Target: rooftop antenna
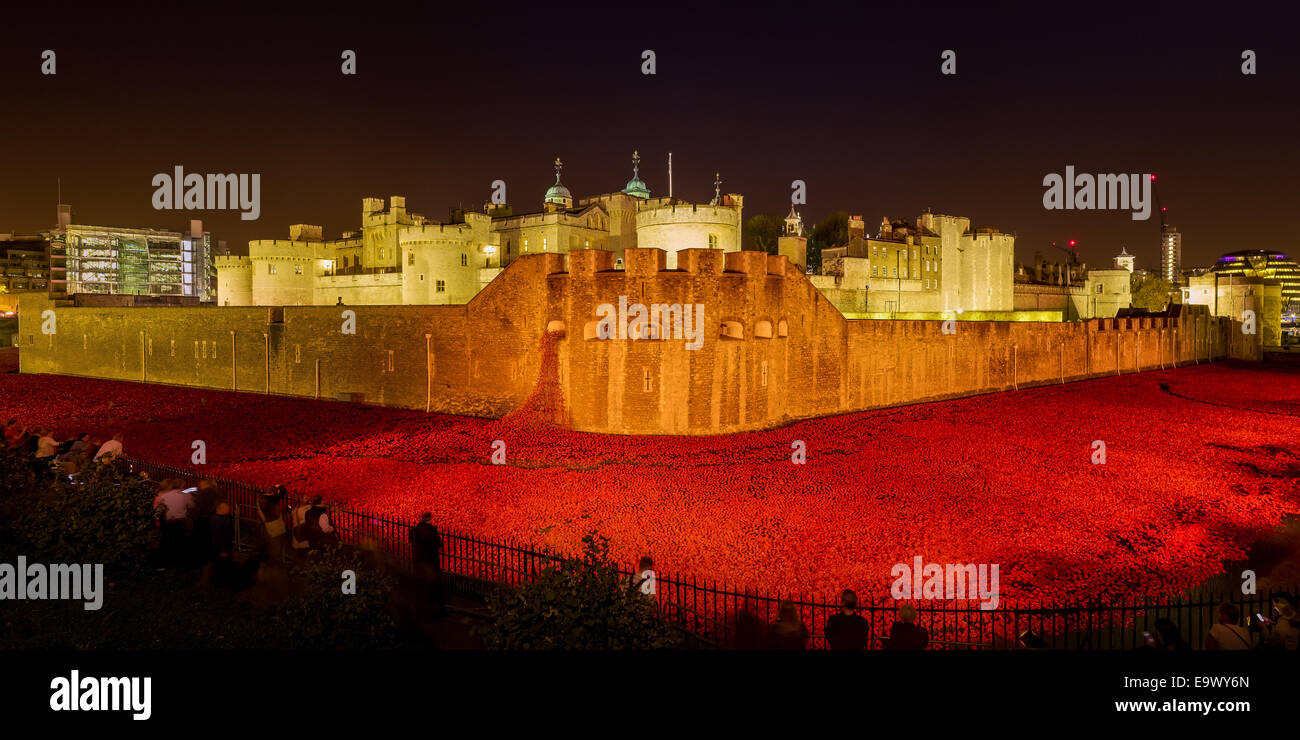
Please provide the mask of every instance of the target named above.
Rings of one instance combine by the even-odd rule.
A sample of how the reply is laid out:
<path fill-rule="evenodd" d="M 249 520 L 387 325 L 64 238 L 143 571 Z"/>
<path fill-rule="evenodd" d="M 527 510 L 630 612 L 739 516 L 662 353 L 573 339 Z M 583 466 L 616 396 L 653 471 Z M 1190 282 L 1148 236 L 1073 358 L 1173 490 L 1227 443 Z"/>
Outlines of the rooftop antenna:
<path fill-rule="evenodd" d="M 668 154 L 668 170 L 669 192 L 669 199 L 671 200 L 673 197 L 672 168 L 672 154 L 670 151 Z"/>

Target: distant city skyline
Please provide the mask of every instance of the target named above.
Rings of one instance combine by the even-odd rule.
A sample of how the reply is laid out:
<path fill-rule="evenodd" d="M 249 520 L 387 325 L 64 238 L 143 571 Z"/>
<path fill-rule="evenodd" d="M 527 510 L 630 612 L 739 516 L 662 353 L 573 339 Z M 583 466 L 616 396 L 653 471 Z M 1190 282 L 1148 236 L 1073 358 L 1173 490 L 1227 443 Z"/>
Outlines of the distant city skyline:
<path fill-rule="evenodd" d="M 1046 211 L 1042 206 L 1043 176 L 1071 164 L 1086 172 L 1157 172 L 1168 222 L 1184 236 L 1183 267 L 1208 265 L 1222 253 L 1252 247 L 1300 253 L 1285 213 L 1300 195 L 1294 180 L 1300 153 L 1289 146 L 1296 123 L 1300 58 L 1275 13 L 1225 28 L 1216 16 L 1189 11 L 1149 18 L 1130 8 L 1121 19 L 1088 13 L 1049 21 L 1001 10 L 947 11 L 942 24 L 926 13 L 886 9 L 793 12 L 712 8 L 689 14 L 629 10 L 596 14 L 467 11 L 454 17 L 260 18 L 255 24 L 233 16 L 18 20 L 10 27 L 18 42 L 0 50 L 0 77 L 13 113 L 0 120 L 0 232 L 33 233 L 53 226 L 59 186 L 82 224 L 180 229 L 195 217 L 236 255 L 253 239 L 284 238 L 289 223 L 320 224 L 329 236 L 356 228 L 356 202 L 365 197 L 406 196 L 410 209 L 441 221 L 457 206 L 479 207 L 503 179 L 515 210 L 539 209 L 557 156 L 563 158 L 565 184 L 580 194 L 618 191 L 630 176 L 633 149 L 642 155 L 640 174 L 656 197 L 667 193 L 667 153 L 674 153 L 674 195 L 707 202 L 720 172 L 724 190 L 746 195 L 745 215 L 788 213 L 791 180 L 807 182 L 809 203 L 798 207 L 810 227 L 834 211 L 912 221 L 927 208 L 1016 233 L 1017 260 L 1075 238 L 1083 262 L 1105 266 L 1124 247 L 1142 269 L 1160 269 L 1159 218 L 1136 222 L 1124 211 Z M 242 222 L 236 210 L 157 211 L 151 207 L 152 178 L 179 165 L 192 172 L 261 173 L 261 218 Z M 1240 74 L 1240 53 L 1248 47 L 1259 55 L 1259 75 Z M 39 74 L 41 51 L 58 51 L 57 75 Z M 357 50 L 358 75 L 340 74 L 340 52 Z M 939 74 L 942 50 L 957 51 L 957 75 Z M 428 35 L 430 44 L 392 44 L 396 32 Z M 641 75 L 641 52 L 656 51 L 657 74 Z M 1169 31 L 1154 50 L 1149 29 L 1156 21 Z M 185 53 L 163 52 L 162 41 L 183 38 Z"/>

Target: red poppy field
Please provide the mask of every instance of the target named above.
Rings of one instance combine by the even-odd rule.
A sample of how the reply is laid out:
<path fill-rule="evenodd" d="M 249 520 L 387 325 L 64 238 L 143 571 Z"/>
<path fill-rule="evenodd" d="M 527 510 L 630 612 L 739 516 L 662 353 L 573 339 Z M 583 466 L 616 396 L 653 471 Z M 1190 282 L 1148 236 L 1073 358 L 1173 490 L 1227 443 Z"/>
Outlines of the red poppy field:
<path fill-rule="evenodd" d="M 445 528 L 572 551 L 590 529 L 610 537 L 614 553 L 629 565 L 643 552 L 653 555 L 660 570 L 765 590 L 827 596 L 845 587 L 886 598 L 896 562 L 999 564 L 1002 598 L 1061 598 L 1178 591 L 1215 575 L 1300 509 L 1300 367 L 1225 363 L 1204 365 L 807 421 L 765 432 L 699 438 L 614 436 L 567 432 L 520 419 L 484 420 L 298 399 L 57 376 L 0 374 L 0 416 L 55 427 L 56 435 L 124 433 L 128 455 L 166 464 L 188 465 L 194 439 L 206 442 L 208 471 L 215 476 L 290 487 L 407 520 L 428 509 Z M 506 465 L 491 464 L 494 440 L 505 442 Z M 794 441 L 806 443 L 806 464 L 790 461 Z M 1094 440 L 1105 442 L 1106 464 L 1093 464 Z"/>

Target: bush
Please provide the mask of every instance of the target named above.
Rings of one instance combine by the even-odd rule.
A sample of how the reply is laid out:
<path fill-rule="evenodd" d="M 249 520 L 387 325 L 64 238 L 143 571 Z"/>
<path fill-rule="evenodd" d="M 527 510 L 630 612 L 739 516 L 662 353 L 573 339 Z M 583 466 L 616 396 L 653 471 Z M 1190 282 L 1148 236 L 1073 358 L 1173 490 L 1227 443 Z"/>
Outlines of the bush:
<path fill-rule="evenodd" d="M 369 560 L 365 551 L 349 547 L 331 547 L 309 552 L 307 561 L 290 567 L 289 574 L 303 589 L 290 597 L 279 607 L 274 622 L 284 648 L 362 649 L 392 646 L 396 641 L 396 624 L 389 608 L 395 581 L 392 576 Z M 351 570 L 355 575 L 355 593 L 343 593 L 343 572 Z"/>
<path fill-rule="evenodd" d="M 652 599 L 629 587 L 608 557 L 608 539 L 592 533 L 583 538 L 584 548 L 582 557 L 566 559 L 561 564 L 549 567 L 534 581 L 518 589 L 500 589 L 488 598 L 493 623 L 481 631 L 486 647 L 493 649 L 648 649 L 681 647 L 680 634 L 660 616 Z"/>
<path fill-rule="evenodd" d="M 74 482 L 62 476 L 54 483 L 38 487 L 33 493 L 13 502 L 16 506 L 15 528 L 23 542 L 56 561 L 102 563 L 107 568 L 135 569 L 144 565 L 152 550 L 155 525 L 154 507 L 155 485 L 130 473 L 123 463 L 94 464 L 78 475 Z"/>

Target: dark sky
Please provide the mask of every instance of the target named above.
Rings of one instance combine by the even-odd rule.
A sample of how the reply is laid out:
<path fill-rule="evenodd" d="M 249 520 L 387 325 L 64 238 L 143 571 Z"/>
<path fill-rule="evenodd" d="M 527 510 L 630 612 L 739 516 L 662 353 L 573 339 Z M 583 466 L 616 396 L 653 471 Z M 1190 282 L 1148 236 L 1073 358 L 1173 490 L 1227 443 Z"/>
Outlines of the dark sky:
<path fill-rule="evenodd" d="M 1026 259 L 1049 242 L 1078 238 L 1086 262 L 1105 262 L 1124 244 L 1142 266 L 1157 267 L 1158 218 L 1134 222 L 1126 211 L 1045 211 L 1042 178 L 1072 163 L 1082 173 L 1156 172 L 1170 221 L 1183 233 L 1185 267 L 1236 249 L 1262 247 L 1300 253 L 1293 218 L 1300 158 L 1300 47 L 1295 12 L 1225 4 L 1226 10 L 1059 9 L 787 8 L 558 7 L 407 10 L 375 3 L 363 16 L 168 17 L 120 10 L 108 17 L 49 10 L 47 21 L 13 20 L 0 51 L 0 231 L 33 232 L 53 224 L 57 176 L 81 223 L 182 228 L 194 217 L 239 254 L 253 238 L 286 238 L 289 223 L 321 223 L 330 237 L 358 225 L 361 198 L 405 194 L 411 209 L 442 220 L 456 204 L 482 204 L 494 179 L 503 179 L 517 211 L 538 208 L 557 155 L 566 161 L 565 182 L 578 196 L 620 189 L 628 178 L 633 148 L 643 155 L 642 175 L 656 195 L 666 193 L 666 152 L 673 151 L 675 195 L 696 201 L 711 198 L 713 171 L 721 170 L 726 190 L 746 194 L 746 214 L 787 212 L 792 179 L 808 182 L 807 220 L 841 209 L 864 216 L 872 230 L 882 216 L 911 219 L 926 207 L 1018 233 L 1017 256 Z M 262 173 L 261 219 L 241 222 L 236 211 L 154 211 L 151 178 L 179 164 L 189 172 Z M 358 76 L 340 75 L 341 50 L 358 52 Z M 957 51 L 957 76 L 938 74 L 943 49 Z M 1257 51 L 1259 75 L 1240 74 L 1242 49 Z M 40 75 L 41 50 L 57 51 L 57 76 Z M 657 76 L 640 74 L 642 49 L 657 52 Z"/>

